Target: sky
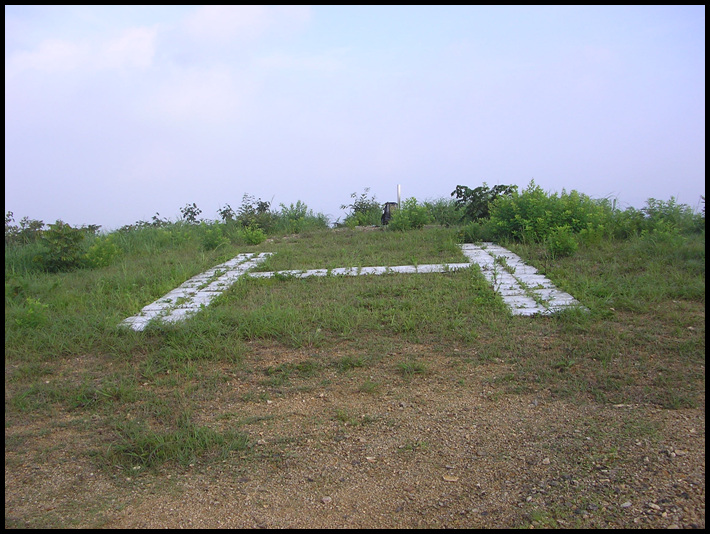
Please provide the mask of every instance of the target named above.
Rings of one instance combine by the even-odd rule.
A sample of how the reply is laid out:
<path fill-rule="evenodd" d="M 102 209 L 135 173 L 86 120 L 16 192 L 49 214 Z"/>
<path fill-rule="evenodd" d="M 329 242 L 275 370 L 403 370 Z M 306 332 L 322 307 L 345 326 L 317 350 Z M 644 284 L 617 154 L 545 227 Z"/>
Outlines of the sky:
<path fill-rule="evenodd" d="M 273 211 L 300 201 L 335 222 L 344 220 L 353 193 L 385 202 L 413 197 L 420 201 L 448 199 L 457 185 L 517 185 L 522 192 L 532 181 L 550 194 L 575 190 L 591 197 L 615 199 L 619 208 L 643 208 L 649 198 L 678 201 L 700 210 L 705 180 L 705 6 L 98 6 L 5 6 L 5 209 L 15 216 L 74 225 L 98 224 L 107 231 L 155 216 L 178 221 L 183 206 L 197 204 L 204 219 L 219 219 L 218 211 L 228 205 L 237 211 L 245 195 L 270 202 Z"/>

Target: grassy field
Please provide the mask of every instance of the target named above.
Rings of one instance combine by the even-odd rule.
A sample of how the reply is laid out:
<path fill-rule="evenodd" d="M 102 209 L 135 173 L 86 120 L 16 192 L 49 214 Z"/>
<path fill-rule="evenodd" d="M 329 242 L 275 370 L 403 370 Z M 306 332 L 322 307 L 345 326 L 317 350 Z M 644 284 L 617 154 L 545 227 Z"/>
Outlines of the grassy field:
<path fill-rule="evenodd" d="M 463 261 L 455 228 L 430 227 L 404 232 L 328 229 L 272 238 L 256 246 L 222 246 L 209 252 L 188 240 L 165 248 L 147 241 L 105 268 L 59 273 L 9 271 L 6 250 L 5 335 L 6 527 L 109 527 L 128 508 L 180 493 L 173 481 L 189 479 L 191 469 L 200 468 L 199 483 L 208 484 L 229 465 L 240 477 L 262 461 L 288 471 L 288 436 L 298 447 L 329 440 L 328 423 L 347 428 L 365 427 L 370 419 L 387 428 L 387 416 L 359 412 L 357 398 L 384 399 L 391 388 L 414 395 L 425 379 L 459 398 L 480 387 L 490 402 L 499 406 L 543 392 L 552 401 L 580 411 L 623 405 L 643 407 L 625 418 L 622 426 L 597 423 L 594 439 L 610 443 L 604 455 L 618 454 L 624 440 L 640 440 L 656 451 L 666 440 L 664 427 L 648 416 L 650 410 L 704 415 L 705 337 L 705 233 L 671 239 L 637 237 L 582 246 L 571 257 L 551 258 L 540 245 L 504 244 L 588 308 L 588 312 L 572 310 L 549 317 L 514 317 L 475 267 L 452 273 L 355 277 L 241 279 L 191 320 L 176 325 L 154 325 L 139 333 L 117 324 L 191 277 L 242 252 L 277 252 L 258 270 L 271 270 L 415 264 Z M 498 523 L 509 527 L 546 526 L 575 519 L 577 526 L 635 526 L 611 512 L 599 520 L 557 510 L 554 502 L 542 510 L 525 501 Z M 266 408 L 280 401 L 295 402 L 304 395 L 338 398 L 331 410 L 282 426 L 279 447 L 261 444 L 272 420 Z M 436 446 L 431 438 L 400 443 L 401 450 L 424 455 Z M 596 468 L 579 459 L 580 449 L 569 449 L 565 461 L 575 473 Z M 464 526 L 488 525 L 470 518 Z"/>

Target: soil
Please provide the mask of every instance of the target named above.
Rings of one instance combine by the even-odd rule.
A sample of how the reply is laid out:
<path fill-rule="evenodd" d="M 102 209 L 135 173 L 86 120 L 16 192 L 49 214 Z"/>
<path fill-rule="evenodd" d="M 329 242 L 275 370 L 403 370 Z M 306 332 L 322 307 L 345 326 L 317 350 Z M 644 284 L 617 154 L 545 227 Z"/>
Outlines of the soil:
<path fill-rule="evenodd" d="M 239 372 L 224 366 L 224 378 L 209 395 L 195 397 L 197 423 L 221 430 L 237 424 L 249 435 L 250 447 L 225 459 L 203 458 L 188 466 L 163 465 L 154 471 L 132 475 L 99 468 L 94 456 L 113 438 L 96 415 L 66 411 L 22 425 L 6 426 L 6 527 L 151 528 L 705 528 L 705 403 L 694 409 L 669 410 L 647 405 L 608 405 L 557 398 L 548 390 L 517 392 L 505 384 L 510 369 L 503 361 L 461 365 L 466 355 L 456 359 L 418 345 L 376 363 L 342 372 L 329 365 L 308 379 L 295 377 L 282 386 L 267 385 L 264 374 Z M 306 360 L 319 351 L 289 351 L 266 344 L 254 347 L 249 357 L 256 368 Z M 395 365 L 413 358 L 426 363 L 426 369 L 408 375 Z M 319 354 L 336 361 L 342 354 Z"/>

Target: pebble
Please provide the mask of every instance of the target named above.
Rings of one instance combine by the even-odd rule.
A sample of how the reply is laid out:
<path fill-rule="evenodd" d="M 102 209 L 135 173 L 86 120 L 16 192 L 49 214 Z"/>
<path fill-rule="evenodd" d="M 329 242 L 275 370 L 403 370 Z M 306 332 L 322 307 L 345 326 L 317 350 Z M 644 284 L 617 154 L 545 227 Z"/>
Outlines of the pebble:
<path fill-rule="evenodd" d="M 630 501 L 626 501 L 620 505 L 622 509 L 623 508 L 628 508 L 632 506 L 632 503 Z"/>
<path fill-rule="evenodd" d="M 326 496 L 322 498 L 321 501 L 323 504 L 327 504 L 331 502 L 332 502 L 332 497 L 328 496 Z"/>

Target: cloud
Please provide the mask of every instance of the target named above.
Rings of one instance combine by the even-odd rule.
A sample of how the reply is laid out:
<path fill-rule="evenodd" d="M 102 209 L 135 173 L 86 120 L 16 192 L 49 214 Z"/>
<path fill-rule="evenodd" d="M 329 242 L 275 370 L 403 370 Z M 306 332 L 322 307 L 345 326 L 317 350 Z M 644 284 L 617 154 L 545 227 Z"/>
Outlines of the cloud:
<path fill-rule="evenodd" d="M 275 6 L 253 5 L 208 5 L 199 7 L 194 13 L 185 20 L 185 28 L 189 35 L 201 41 L 228 42 L 237 39 L 253 39 L 259 37 L 269 30 L 277 28 L 282 29 L 300 26 L 310 19 L 310 9 L 306 6 Z"/>
<path fill-rule="evenodd" d="M 100 52 L 94 59 L 104 67 L 113 68 L 133 67 L 141 69 L 145 69 L 151 66 L 154 58 L 158 31 L 157 27 L 137 27 L 124 30 L 120 36 L 105 43 Z"/>
<path fill-rule="evenodd" d="M 27 70 L 35 70 L 47 72 L 61 72 L 72 71 L 84 64 L 90 56 L 90 50 L 88 46 L 57 39 L 49 39 L 40 43 L 35 50 L 15 52 L 8 57 L 6 65 L 6 76 L 11 77 Z"/>
<path fill-rule="evenodd" d="M 66 40 L 50 39 L 40 42 L 35 49 L 18 51 L 10 54 L 6 63 L 6 76 L 16 76 L 27 71 L 34 71 L 51 74 L 70 73 L 83 70 L 132 68 L 145 69 L 151 66 L 155 53 L 158 31 L 157 27 L 132 27 L 124 30 L 116 37 L 97 42 L 83 41 L 73 42 Z"/>
<path fill-rule="evenodd" d="M 254 92 L 255 84 L 246 76 L 238 76 L 230 69 L 221 65 L 209 68 L 196 68 L 176 70 L 152 95 L 146 105 L 145 112 L 154 118 L 173 122 L 196 121 L 209 123 L 233 121 L 244 108 L 244 100 Z"/>

